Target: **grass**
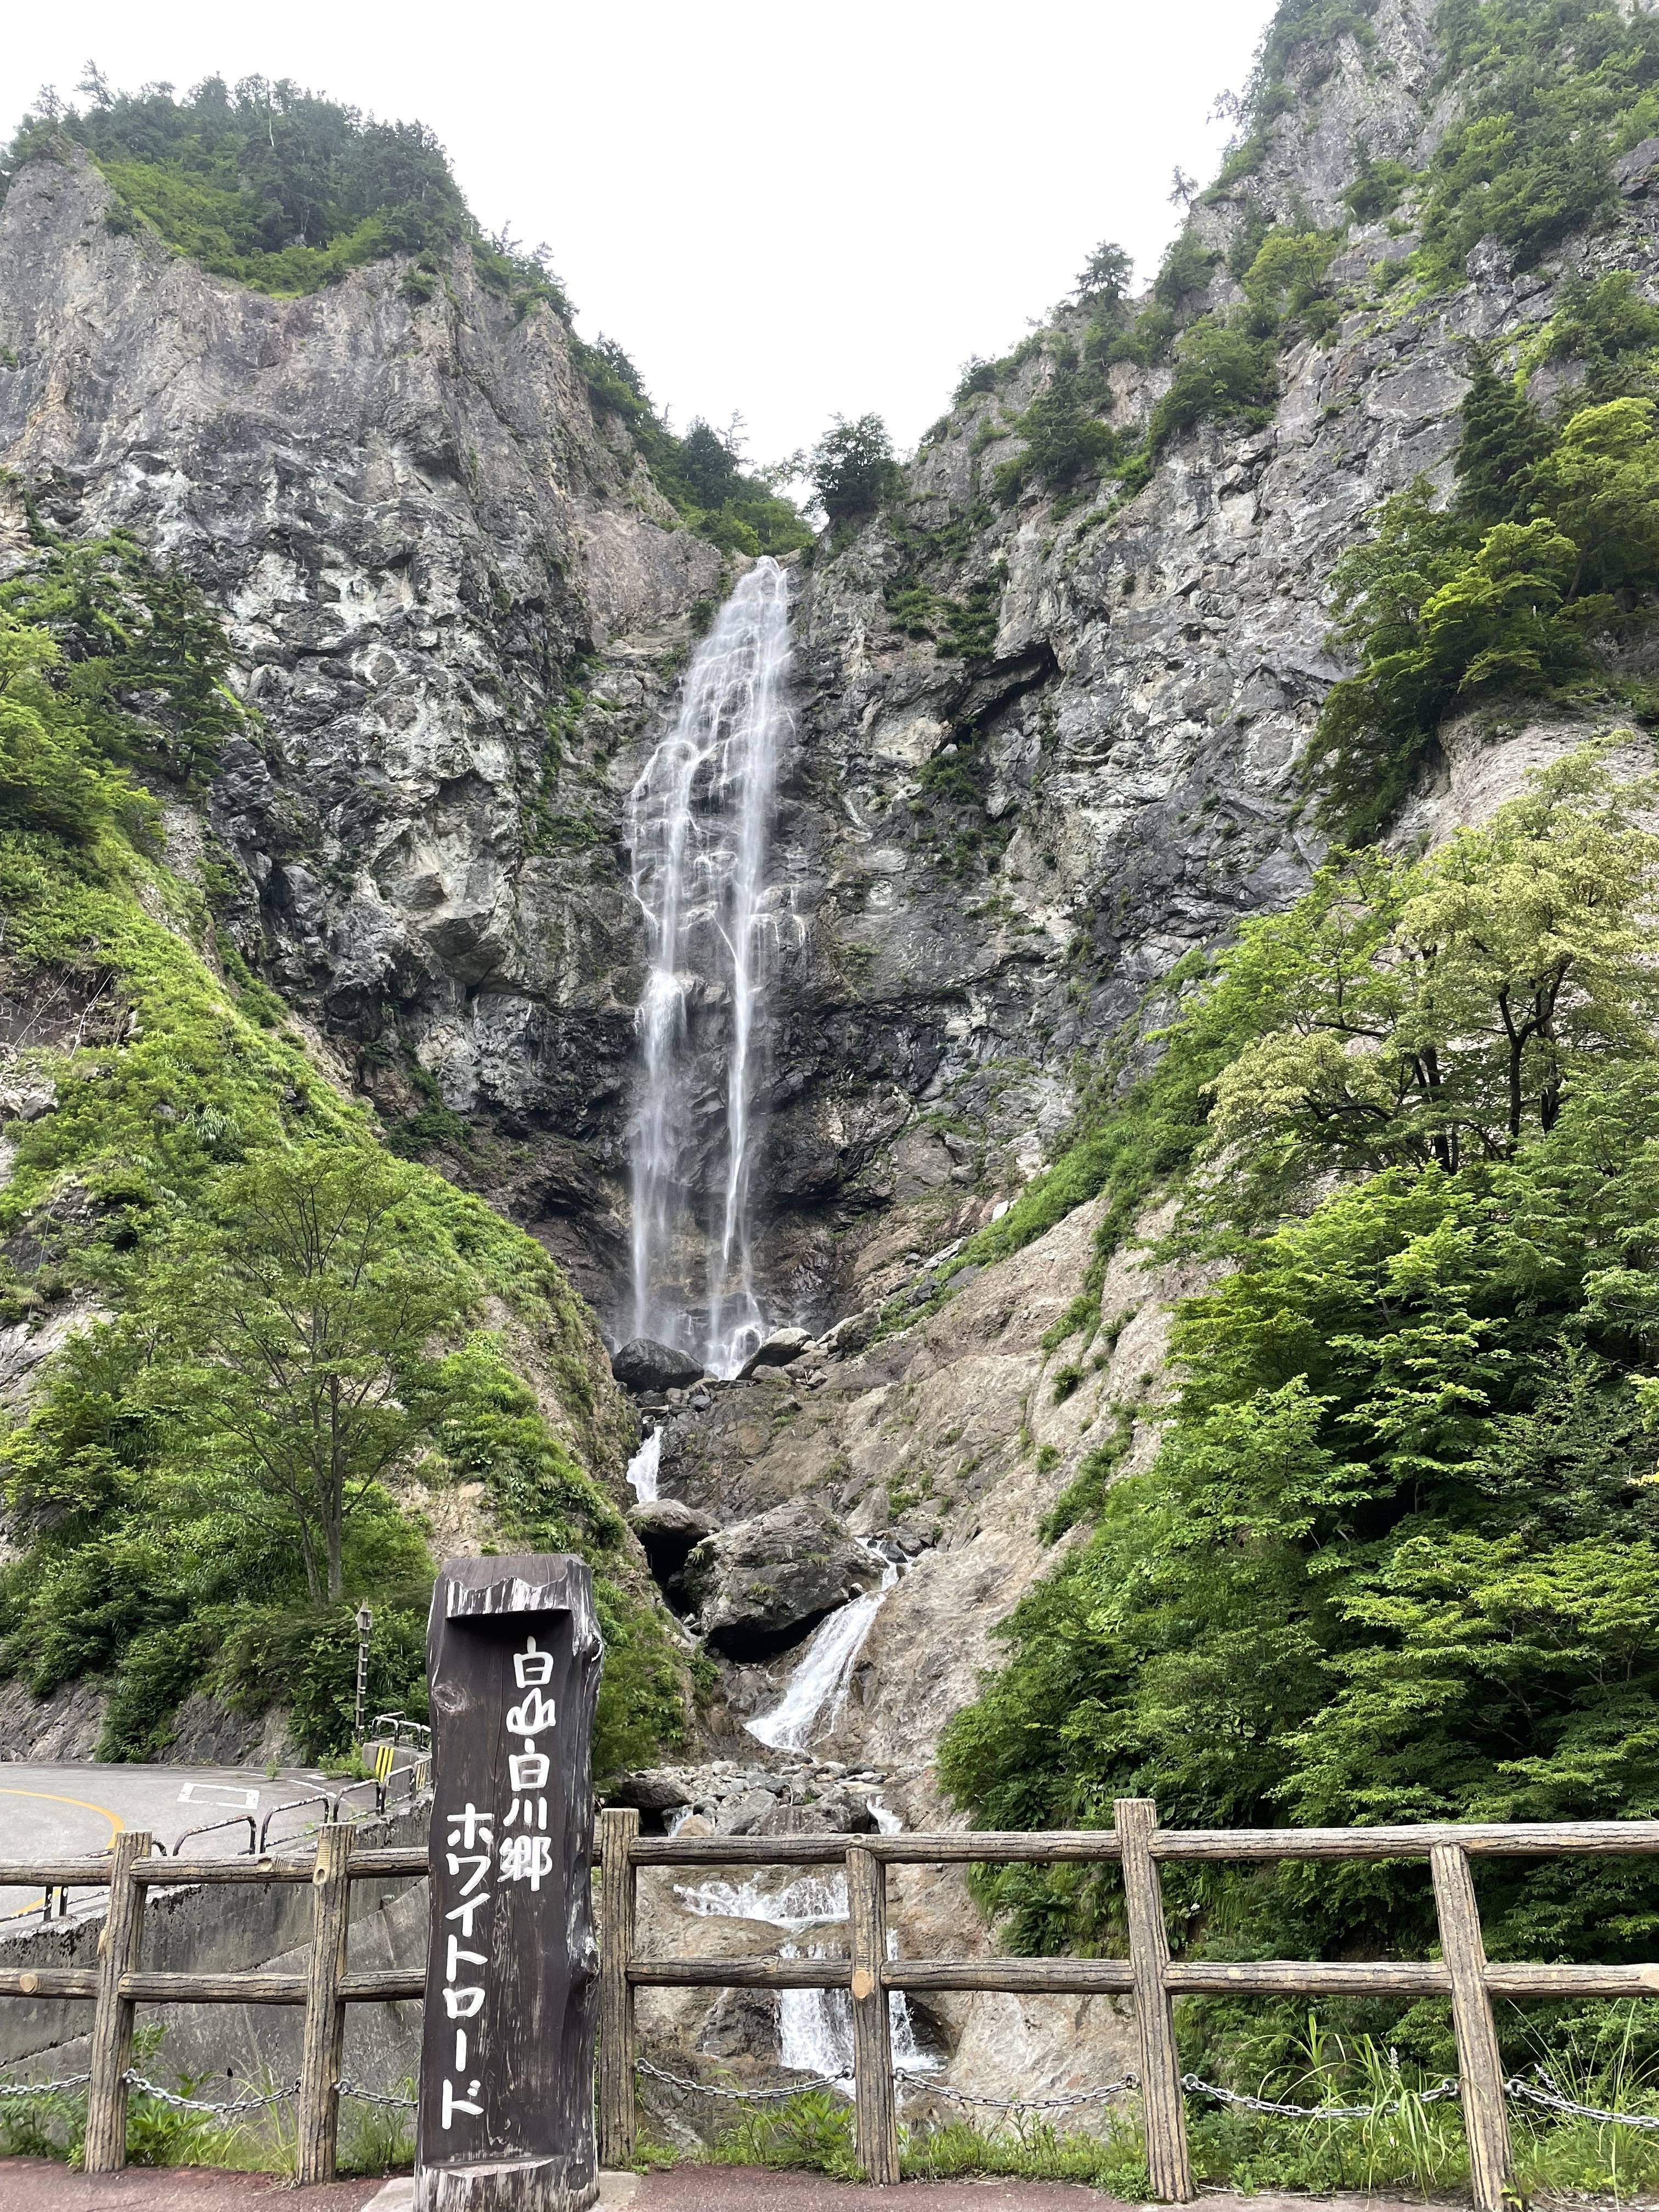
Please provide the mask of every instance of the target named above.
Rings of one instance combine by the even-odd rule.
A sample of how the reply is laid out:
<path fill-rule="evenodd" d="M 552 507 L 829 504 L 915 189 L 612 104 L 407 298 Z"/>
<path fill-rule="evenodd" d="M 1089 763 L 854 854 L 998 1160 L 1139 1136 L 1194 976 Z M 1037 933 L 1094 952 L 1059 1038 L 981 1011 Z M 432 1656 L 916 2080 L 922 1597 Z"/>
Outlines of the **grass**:
<path fill-rule="evenodd" d="M 134 2087 L 129 2096 L 126 2152 L 129 2165 L 147 2167 L 210 2167 L 294 2176 L 297 2155 L 296 2112 L 291 2098 L 225 2120 L 211 2113 L 179 2110 L 163 2099 Z M 24 2095 L 0 2095 L 0 2155 L 51 2159 L 79 2169 L 83 2161 L 88 2096 L 85 2087 L 65 2090 L 46 2083 Z M 379 2175 L 413 2165 L 415 2112 L 354 2100 L 347 2092 L 342 2101 L 337 2163 L 341 2176 Z M 259 2075 L 240 2077 L 179 2072 L 171 2084 L 177 2095 L 229 2102 L 243 2095 L 269 2095 L 278 2085 L 267 2069 Z M 155 2063 L 167 2030 L 147 2023 L 135 2034 L 133 2063 L 137 2073 L 161 2071 Z M 396 2093 L 412 2098 L 416 2092 L 412 2077 L 398 2082 Z"/>
<path fill-rule="evenodd" d="M 1188 2137 L 1195 2179 L 1241 2192 L 1407 2191 L 1425 2199 L 1467 2191 L 1469 2163 L 1460 2105 L 1372 2039 L 1333 2036 L 1310 2018 L 1297 2064 L 1257 2084 L 1262 2096 L 1315 2107 L 1309 2118 L 1288 2118 L 1188 2099 Z M 1133 2203 L 1151 2197 L 1138 2109 L 1130 2104 L 1103 2112 L 1097 2130 L 1061 2127 L 1034 2113 L 901 2126 L 901 2165 L 904 2179 L 1011 2178 L 1086 2184 Z M 1583 2118 L 1554 2118 L 1510 2106 L 1517 2197 L 1589 2196 L 1621 2202 L 1659 2192 L 1659 2133 Z M 848 2180 L 860 2178 L 851 2103 L 820 2089 L 745 2112 L 720 2129 L 704 2157 L 708 2162 L 817 2172 Z M 1568 2100 L 1635 2115 L 1659 2116 L 1659 2077 L 1638 2054 L 1635 2006 L 1623 2008 L 1623 2033 L 1600 2033 L 1588 2047 L 1573 2039 L 1542 2063 Z M 672 2162 L 669 2153 L 649 2150 L 649 2163 Z M 1371 2108 L 1359 2118 L 1343 2110 L 1358 2104 Z"/>

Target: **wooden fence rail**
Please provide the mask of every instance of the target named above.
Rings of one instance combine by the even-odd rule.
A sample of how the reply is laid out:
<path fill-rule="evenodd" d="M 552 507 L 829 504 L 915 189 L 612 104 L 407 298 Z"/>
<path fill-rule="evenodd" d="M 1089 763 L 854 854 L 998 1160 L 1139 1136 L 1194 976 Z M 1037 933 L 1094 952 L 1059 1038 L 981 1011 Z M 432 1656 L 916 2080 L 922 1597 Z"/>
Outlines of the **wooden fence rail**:
<path fill-rule="evenodd" d="M 1139 2039 L 1143 2121 L 1155 2194 L 1166 2202 L 1189 2202 L 1194 2191 L 1173 2026 L 1173 1998 L 1195 1993 L 1445 1995 L 1452 2002 L 1474 2192 L 1479 2212 L 1501 2212 L 1512 2191 L 1510 2148 L 1491 2000 L 1659 1995 L 1659 1966 L 1548 1966 L 1486 1960 L 1470 1866 L 1475 1857 L 1659 1853 L 1659 1820 L 1236 1832 L 1159 1830 L 1151 1800 L 1119 1800 L 1113 1831 L 758 1838 L 641 1837 L 637 1812 L 613 1808 L 600 1814 L 600 2050 L 597 2086 L 601 2163 L 627 2166 L 635 2151 L 635 1990 L 653 1987 L 846 1989 L 853 2008 L 855 2109 L 860 2160 L 872 2183 L 898 2179 L 897 2094 L 889 2027 L 889 1993 L 931 1990 L 1121 1995 L 1133 1998 Z M 128 1831 L 106 1860 L 0 1864 L 0 1887 L 106 1888 L 109 1896 L 96 1966 L 0 1968 L 0 1996 L 87 2001 L 94 2007 L 86 2164 L 91 2172 L 125 2164 L 127 2088 L 135 2009 L 141 2003 L 255 2003 L 303 2007 L 296 2180 L 309 2185 L 334 2178 L 345 2006 L 423 1996 L 422 1969 L 352 1973 L 346 1967 L 351 1884 L 425 1875 L 428 1856 L 422 1849 L 359 1848 L 351 1825 L 325 1825 L 314 1856 L 186 1861 L 154 1856 L 149 1835 Z M 1441 1939 L 1438 1960 L 1364 1962 L 1171 1960 L 1158 1870 L 1165 1860 L 1422 1859 L 1432 1878 Z M 1119 1863 L 1125 1885 L 1128 1959 L 888 1959 L 886 1871 L 895 1864 L 1054 1863 Z M 640 1867 L 842 1867 L 848 1882 L 849 1956 L 835 1960 L 641 1958 L 634 1952 Z M 304 1974 L 146 1971 L 142 1962 L 145 1897 L 156 1887 L 303 1882 L 313 1889 L 313 1936 Z"/>

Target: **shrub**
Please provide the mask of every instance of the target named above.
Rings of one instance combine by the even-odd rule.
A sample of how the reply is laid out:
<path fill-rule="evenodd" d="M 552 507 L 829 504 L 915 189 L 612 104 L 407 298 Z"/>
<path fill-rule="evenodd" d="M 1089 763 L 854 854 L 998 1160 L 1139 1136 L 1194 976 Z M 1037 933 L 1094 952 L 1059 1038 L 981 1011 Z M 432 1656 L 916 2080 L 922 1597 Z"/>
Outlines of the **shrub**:
<path fill-rule="evenodd" d="M 1241 325 L 1206 316 L 1182 336 L 1176 346 L 1176 372 L 1170 387 L 1154 410 L 1147 434 L 1154 451 L 1202 420 L 1234 420 L 1250 426 L 1269 419 L 1277 389 L 1273 342 L 1251 336 Z"/>

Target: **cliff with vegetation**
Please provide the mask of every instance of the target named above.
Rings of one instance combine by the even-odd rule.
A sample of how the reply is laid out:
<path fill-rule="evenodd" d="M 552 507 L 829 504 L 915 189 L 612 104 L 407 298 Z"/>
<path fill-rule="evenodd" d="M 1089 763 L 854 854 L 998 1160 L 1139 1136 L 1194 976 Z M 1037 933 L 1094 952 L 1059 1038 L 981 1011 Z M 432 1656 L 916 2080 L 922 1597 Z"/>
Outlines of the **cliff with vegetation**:
<path fill-rule="evenodd" d="M 757 551 L 792 564 L 795 716 L 781 770 L 759 1206 L 768 1310 L 812 1333 L 801 1362 L 660 1407 L 663 1495 L 738 1557 L 779 1510 L 886 1544 L 903 1561 L 818 1751 L 873 1770 L 907 1819 L 1086 1823 L 1137 1790 L 1193 1823 L 1601 1814 L 1653 1809 L 1652 1489 L 1653 612 L 1659 588 L 1659 16 L 1615 0 L 1285 0 L 1269 30 L 1229 159 L 1145 288 L 1105 244 L 1052 318 L 1005 358 L 970 362 L 946 411 L 902 465 L 868 420 L 819 448 L 817 535 L 706 425 L 672 436 L 618 347 L 583 343 L 548 263 L 477 234 L 433 143 L 263 84 L 36 118 L 13 149 L 0 220 L 4 1081 L 8 1531 L 0 1662 L 125 1756 L 243 1726 L 278 1695 L 313 1747 L 342 1734 L 349 1601 L 371 1594 L 390 1626 L 384 1696 L 416 1695 L 416 1623 L 434 1547 L 531 1541 L 579 1545 L 605 1577 L 611 1764 L 743 1745 L 814 1618 L 687 1652 L 687 1591 L 624 1524 L 621 1470 L 639 1430 L 605 1362 L 626 1264 L 625 1139 L 646 947 L 625 851 L 625 806 L 713 605 Z M 1425 1936 L 1419 1891 L 1389 1878 L 1361 1898 L 1255 1874 L 1194 1891 L 1186 1940 L 1285 1956 Z M 1650 1941 L 1651 1886 L 1627 1868 L 1596 1887 L 1518 1874 L 1488 1917 L 1492 1942 L 1532 1956 Z M 988 2005 L 942 2007 L 936 2029 L 986 2081 L 1121 2042 L 1103 2002 L 1053 2037 Z M 1002 1937 L 1031 1947 L 1115 1936 L 1114 1899 L 1077 1877 L 1015 1875 L 980 1893 Z M 1352 2021 L 1441 2065 L 1444 2025 L 1428 2011 Z M 330 1421 L 349 1431 L 351 1485 L 321 1476 Z M 326 1423 L 295 1321 L 325 1337 Z M 954 1876 L 903 1911 L 959 1922 Z M 1236 2024 L 1195 2007 L 1195 2051 Z"/>

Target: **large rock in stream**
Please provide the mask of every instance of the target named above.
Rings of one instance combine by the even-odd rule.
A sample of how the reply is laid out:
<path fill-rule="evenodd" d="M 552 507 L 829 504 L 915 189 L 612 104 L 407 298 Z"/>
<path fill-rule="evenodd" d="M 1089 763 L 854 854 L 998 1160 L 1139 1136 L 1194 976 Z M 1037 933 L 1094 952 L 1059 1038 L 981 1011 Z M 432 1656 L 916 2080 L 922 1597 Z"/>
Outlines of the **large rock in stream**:
<path fill-rule="evenodd" d="M 684 1387 L 698 1380 L 703 1370 L 699 1360 L 677 1347 L 655 1340 L 642 1337 L 629 1340 L 611 1354 L 611 1370 L 616 1379 L 624 1389 L 636 1394 Z"/>
<path fill-rule="evenodd" d="M 681 1579 L 685 1595 L 697 1614 L 696 1626 L 709 1644 L 730 1658 L 763 1660 L 799 1641 L 825 1615 L 879 1583 L 882 1565 L 822 1507 L 808 1500 L 793 1500 L 719 1532 L 697 1545 L 687 1559 Z"/>

